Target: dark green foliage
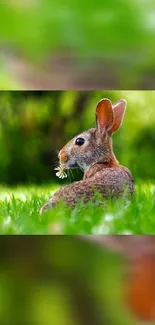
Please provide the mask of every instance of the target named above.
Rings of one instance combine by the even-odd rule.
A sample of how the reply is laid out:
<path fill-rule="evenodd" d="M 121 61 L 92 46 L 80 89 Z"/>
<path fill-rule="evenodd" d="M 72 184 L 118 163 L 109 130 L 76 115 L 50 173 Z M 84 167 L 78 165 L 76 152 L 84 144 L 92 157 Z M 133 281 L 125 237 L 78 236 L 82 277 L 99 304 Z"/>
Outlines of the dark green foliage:
<path fill-rule="evenodd" d="M 154 144 L 155 132 L 155 117 L 154 112 L 155 92 L 113 91 L 82 92 L 70 91 L 61 92 L 52 91 L 48 92 L 1 92 L 0 97 L 0 182 L 9 184 L 24 183 L 38 183 L 54 181 L 60 184 L 60 180 L 56 179 L 54 168 L 58 163 L 57 153 L 72 137 L 89 128 L 95 126 L 95 108 L 98 101 L 104 97 L 108 97 L 114 102 L 124 97 L 127 101 L 127 108 L 124 120 L 120 130 L 113 135 L 114 151 L 120 163 L 128 167 L 134 175 L 134 178 L 149 179 L 155 179 L 155 170 L 154 166 L 155 156 Z M 81 178 L 82 174 L 78 171 L 73 171 L 72 179 L 68 178 L 67 183 L 72 180 Z"/>
<path fill-rule="evenodd" d="M 0 306 L 1 318 L 5 324 L 42 324 L 47 325 L 51 324 L 68 325 L 82 324 L 100 325 L 104 324 L 115 325 L 131 325 L 135 324 L 133 317 L 125 304 L 124 293 L 124 275 L 125 263 L 123 259 L 118 255 L 105 248 L 100 248 L 96 245 L 76 236 L 76 238 L 71 236 L 1 236 L 0 241 L 1 258 L 0 277 L 0 296 L 1 304 Z"/>

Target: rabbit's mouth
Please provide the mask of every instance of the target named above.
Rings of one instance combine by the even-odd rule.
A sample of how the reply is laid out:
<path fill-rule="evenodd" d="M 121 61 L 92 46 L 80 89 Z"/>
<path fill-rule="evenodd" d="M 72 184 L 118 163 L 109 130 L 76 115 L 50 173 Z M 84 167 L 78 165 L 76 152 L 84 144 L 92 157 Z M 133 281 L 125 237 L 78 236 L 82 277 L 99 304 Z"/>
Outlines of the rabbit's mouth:
<path fill-rule="evenodd" d="M 76 163 L 74 163 L 69 161 L 65 163 L 62 163 L 60 164 L 64 166 L 68 169 L 80 168 L 78 167 L 80 166 Z"/>
<path fill-rule="evenodd" d="M 72 169 L 75 168 L 79 168 L 78 164 L 76 163 L 67 162 L 66 165 L 67 167 Z"/>
<path fill-rule="evenodd" d="M 70 165 L 67 167 L 72 168 L 79 168 L 78 164 L 76 163 L 72 164 L 68 164 Z"/>

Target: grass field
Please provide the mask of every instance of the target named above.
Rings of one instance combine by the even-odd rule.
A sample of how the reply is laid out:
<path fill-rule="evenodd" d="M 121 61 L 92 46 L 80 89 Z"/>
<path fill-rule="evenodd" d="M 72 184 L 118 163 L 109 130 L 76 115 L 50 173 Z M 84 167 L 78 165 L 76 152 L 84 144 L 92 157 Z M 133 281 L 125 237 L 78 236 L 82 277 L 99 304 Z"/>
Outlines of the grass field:
<path fill-rule="evenodd" d="M 102 205 L 95 206 L 91 201 L 87 207 L 80 203 L 73 211 L 62 203 L 54 209 L 41 216 L 39 214 L 39 209 L 48 199 L 58 187 L 57 185 L 34 186 L 13 188 L 3 187 L 0 188 L 0 233 L 3 234 L 155 234 L 155 184 L 151 183 L 145 183 L 139 182 L 136 186 L 135 193 L 131 201 L 122 200 L 117 200 L 117 202 L 107 202 L 105 207 Z"/>

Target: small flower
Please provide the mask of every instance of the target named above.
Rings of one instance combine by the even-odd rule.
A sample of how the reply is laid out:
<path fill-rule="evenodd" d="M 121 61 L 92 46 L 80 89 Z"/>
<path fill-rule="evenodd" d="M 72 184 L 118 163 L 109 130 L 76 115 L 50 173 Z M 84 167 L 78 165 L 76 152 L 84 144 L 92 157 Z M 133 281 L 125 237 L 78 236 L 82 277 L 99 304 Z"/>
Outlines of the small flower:
<path fill-rule="evenodd" d="M 58 167 L 54 169 L 58 171 L 56 174 L 56 176 L 62 179 L 67 178 L 67 175 L 65 171 L 67 168 L 66 166 L 62 165 L 61 165 Z"/>

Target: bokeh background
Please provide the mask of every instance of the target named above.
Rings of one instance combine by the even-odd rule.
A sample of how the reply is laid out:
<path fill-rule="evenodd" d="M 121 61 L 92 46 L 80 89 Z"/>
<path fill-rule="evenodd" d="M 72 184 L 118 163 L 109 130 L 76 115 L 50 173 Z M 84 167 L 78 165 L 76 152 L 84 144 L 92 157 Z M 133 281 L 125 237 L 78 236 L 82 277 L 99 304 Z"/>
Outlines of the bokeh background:
<path fill-rule="evenodd" d="M 155 33 L 155 3 L 151 0 L 132 0 L 93 1 L 85 2 L 81 0 L 77 2 L 60 0 L 53 2 L 49 0 L 7 0 L 0 3 L 0 19 L 1 23 L 0 38 L 0 66 L 1 70 L 0 79 L 0 89 L 104 89 L 153 89 L 155 81 L 155 70 L 154 66 L 155 56 L 155 49 L 154 45 Z"/>
<path fill-rule="evenodd" d="M 154 166 L 155 156 L 155 116 L 154 112 L 155 98 L 155 91 L 50 91 L 1 91 L 0 96 L 0 183 L 9 185 L 24 184 L 58 183 L 60 186 L 61 182 L 55 175 L 54 167 L 58 166 L 57 152 L 75 135 L 91 127 L 95 126 L 95 110 L 97 103 L 101 98 L 106 97 L 110 99 L 113 103 L 122 98 L 127 99 L 127 108 L 123 123 L 119 131 L 113 135 L 113 139 L 114 151 L 119 162 L 123 165 L 127 166 L 132 172 L 136 181 L 139 179 L 143 181 L 154 181 L 155 177 L 155 170 Z M 75 170 L 70 180 L 70 176 L 66 181 L 67 182 L 82 178 L 82 172 Z M 63 179 L 62 184 L 66 183 Z"/>
<path fill-rule="evenodd" d="M 129 325 L 140 324 L 137 320 L 137 315 L 133 314 L 130 307 L 127 303 L 125 286 L 129 278 L 129 272 L 128 264 L 129 252 L 137 251 L 131 247 L 127 250 L 128 245 L 125 237 L 127 257 L 123 256 L 117 249 L 117 244 L 113 250 L 106 245 L 107 237 L 106 235 L 105 242 L 101 247 L 79 237 L 65 236 L 0 236 L 0 316 L 1 324 L 7 324 L 11 325 L 18 324 L 42 324 L 47 325 L 51 324 L 62 325 L 84 325 L 88 324 L 93 325 Z M 134 238 L 129 240 L 134 243 Z M 119 244 L 119 238 L 115 241 Z"/>

